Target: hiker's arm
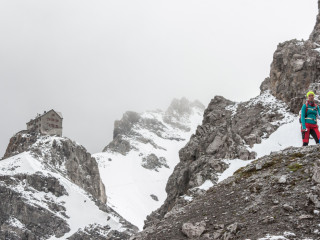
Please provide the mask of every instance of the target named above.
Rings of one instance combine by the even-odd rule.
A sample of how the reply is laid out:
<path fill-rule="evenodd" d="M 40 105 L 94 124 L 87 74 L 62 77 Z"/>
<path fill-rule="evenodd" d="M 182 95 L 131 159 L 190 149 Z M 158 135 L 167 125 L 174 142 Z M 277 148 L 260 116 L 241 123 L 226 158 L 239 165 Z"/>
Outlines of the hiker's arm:
<path fill-rule="evenodd" d="M 305 116 L 306 106 L 305 103 L 302 107 L 301 112 L 301 119 L 302 129 L 306 129 L 305 120 Z"/>

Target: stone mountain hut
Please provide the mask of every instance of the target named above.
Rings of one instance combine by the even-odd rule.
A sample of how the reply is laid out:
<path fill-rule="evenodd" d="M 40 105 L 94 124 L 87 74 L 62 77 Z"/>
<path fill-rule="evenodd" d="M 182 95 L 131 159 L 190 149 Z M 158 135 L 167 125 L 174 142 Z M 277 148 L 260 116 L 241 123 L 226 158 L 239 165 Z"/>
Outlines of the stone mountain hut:
<path fill-rule="evenodd" d="M 37 132 L 44 134 L 62 136 L 62 122 L 63 118 L 61 113 L 56 111 L 52 109 L 52 110 L 48 111 L 44 111 L 43 115 L 39 114 L 35 117 L 36 118 L 30 120 L 27 124 L 27 130 Z"/>

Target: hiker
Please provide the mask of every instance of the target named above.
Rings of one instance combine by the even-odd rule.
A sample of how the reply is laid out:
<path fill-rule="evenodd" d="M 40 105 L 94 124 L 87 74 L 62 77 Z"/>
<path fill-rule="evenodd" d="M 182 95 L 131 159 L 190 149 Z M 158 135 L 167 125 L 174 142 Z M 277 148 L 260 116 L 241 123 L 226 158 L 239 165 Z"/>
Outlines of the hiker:
<path fill-rule="evenodd" d="M 315 96 L 314 92 L 310 91 L 307 94 L 307 100 L 305 104 L 304 103 L 300 112 L 301 129 L 303 142 L 303 146 L 307 146 L 309 142 L 309 138 L 310 134 L 311 134 L 317 144 L 319 143 L 320 135 L 317 123 L 317 118 L 319 117 L 320 113 L 320 109 L 314 101 L 314 96 Z"/>

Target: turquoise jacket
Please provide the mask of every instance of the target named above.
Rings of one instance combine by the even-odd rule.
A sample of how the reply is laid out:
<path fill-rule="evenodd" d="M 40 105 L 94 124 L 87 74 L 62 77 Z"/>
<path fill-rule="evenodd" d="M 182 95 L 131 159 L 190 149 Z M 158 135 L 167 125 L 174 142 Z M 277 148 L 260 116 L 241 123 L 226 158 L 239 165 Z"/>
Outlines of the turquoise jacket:
<path fill-rule="evenodd" d="M 320 116 L 320 109 L 318 105 L 317 106 L 317 110 L 315 106 L 312 107 L 309 103 L 308 106 L 307 116 L 305 116 L 306 114 L 306 105 L 305 103 L 302 107 L 301 112 L 301 117 L 302 129 L 306 129 L 306 125 L 304 124 L 308 123 L 313 124 L 317 124 L 317 114 L 319 114 Z"/>

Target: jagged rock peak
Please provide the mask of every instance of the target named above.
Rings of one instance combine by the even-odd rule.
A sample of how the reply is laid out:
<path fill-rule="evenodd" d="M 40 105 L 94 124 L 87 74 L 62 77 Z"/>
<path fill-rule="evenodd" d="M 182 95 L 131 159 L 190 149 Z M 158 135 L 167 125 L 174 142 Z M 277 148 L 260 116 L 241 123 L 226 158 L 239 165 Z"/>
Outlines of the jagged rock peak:
<path fill-rule="evenodd" d="M 305 98 L 306 91 L 314 90 L 317 96 L 319 95 L 320 85 L 320 57 L 319 50 L 320 45 L 310 41 L 300 41 L 295 39 L 293 40 L 284 42 L 279 44 L 273 56 L 273 61 L 270 70 L 270 76 L 263 81 L 260 87 L 261 92 L 268 90 L 277 98 L 287 103 L 291 111 L 295 113 L 298 113 Z"/>
<path fill-rule="evenodd" d="M 273 56 L 273 60 L 270 71 L 270 76 L 263 81 L 260 87 L 261 92 L 268 90 L 277 98 L 287 103 L 291 111 L 295 113 L 298 113 L 305 99 L 305 95 L 307 91 L 312 90 L 319 96 L 320 92 L 320 33 L 320 10 L 319 12 L 316 24 L 313 31 L 310 36 L 309 40 L 305 41 L 295 39 L 279 44 Z M 320 3 L 318 0 L 319 10 L 320 8 Z"/>
<path fill-rule="evenodd" d="M 107 201 L 104 185 L 101 180 L 97 162 L 83 146 L 65 137 L 59 137 L 46 135 L 25 131 L 20 131 L 11 138 L 3 159 L 5 159 L 23 152 L 29 152 L 37 159 L 51 167 L 52 167 L 63 175 L 68 178 L 74 183 L 90 193 L 103 204 Z"/>
<path fill-rule="evenodd" d="M 170 105 L 166 111 L 166 114 L 173 115 L 177 115 L 182 116 L 186 114 L 191 114 L 192 110 L 193 107 L 197 107 L 204 110 L 205 108 L 205 107 L 200 101 L 196 100 L 192 102 L 190 102 L 187 98 L 183 97 L 180 99 L 173 99 Z"/>
<path fill-rule="evenodd" d="M 166 111 L 158 110 L 141 113 L 130 111 L 125 112 L 121 120 L 116 120 L 114 124 L 113 140 L 103 149 L 103 152 L 117 152 L 125 156 L 130 150 L 138 150 L 131 141 L 140 142 L 147 144 L 149 143 L 157 149 L 161 148 L 152 141 L 146 138 L 143 134 L 139 133 L 139 129 L 143 129 L 155 134 L 160 138 L 176 140 L 183 140 L 174 136 L 174 134 L 168 132 L 171 127 L 174 133 L 176 128 L 178 131 L 191 132 L 191 127 L 194 123 L 191 121 L 198 121 L 194 118 L 198 118 L 199 114 L 202 114 L 205 108 L 203 104 L 197 100 L 191 102 L 185 98 L 180 99 L 174 99 Z"/>
<path fill-rule="evenodd" d="M 180 161 L 176 166 L 166 185 L 167 198 L 162 206 L 147 217 L 145 223 L 145 227 L 152 225 L 158 219 L 162 219 L 168 211 L 176 205 L 179 197 L 192 188 L 200 186 L 207 180 L 216 183 L 218 179 L 218 174 L 224 171 L 228 167 L 224 164 L 223 159 L 237 159 L 248 160 L 256 158 L 256 153 L 250 149 L 254 144 L 261 143 L 262 139 L 268 138 L 281 124 L 292 121 L 295 115 L 289 113 L 285 103 L 275 98 L 269 91 L 265 91 L 260 95 L 245 102 L 235 103 L 221 96 L 215 96 L 211 101 L 204 113 L 202 125 L 198 126 L 196 133 L 192 135 L 189 141 L 179 152 Z"/>
<path fill-rule="evenodd" d="M 132 111 L 128 111 L 124 113 L 122 119 L 120 120 L 116 120 L 114 124 L 114 127 L 113 138 L 115 138 L 120 134 L 125 134 L 129 133 L 134 124 L 138 122 L 141 118 L 140 114 L 136 112 Z"/>

